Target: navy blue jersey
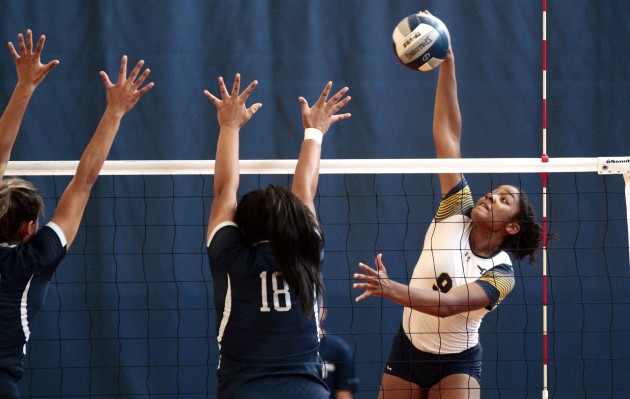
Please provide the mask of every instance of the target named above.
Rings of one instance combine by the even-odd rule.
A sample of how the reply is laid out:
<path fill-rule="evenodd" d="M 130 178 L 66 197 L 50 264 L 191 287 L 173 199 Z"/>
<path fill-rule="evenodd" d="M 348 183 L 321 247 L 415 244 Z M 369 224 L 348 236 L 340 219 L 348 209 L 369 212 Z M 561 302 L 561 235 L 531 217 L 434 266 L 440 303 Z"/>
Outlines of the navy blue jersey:
<path fill-rule="evenodd" d="M 66 252 L 64 235 L 60 228 L 53 223 L 49 223 L 26 242 L 16 245 L 0 244 L 0 368 L 13 376 L 16 380 L 22 377 L 23 365 L 23 358 L 26 352 L 26 343 L 29 339 L 31 324 L 43 304 L 51 278 Z"/>
<path fill-rule="evenodd" d="M 351 347 L 339 337 L 334 335 L 323 334 L 320 339 L 320 354 L 324 361 L 324 368 L 323 377 L 330 390 L 330 398 L 334 399 L 337 391 L 346 391 L 357 392 L 358 388 L 358 379 L 356 375 L 353 357 L 353 353 Z"/>
<path fill-rule="evenodd" d="M 208 246 L 208 253 L 213 281 L 216 312 L 217 336 L 220 352 L 218 372 L 220 398 L 230 387 L 245 386 L 254 381 L 291 376 L 326 388 L 321 378 L 322 363 L 318 353 L 319 344 L 317 310 L 309 317 L 305 317 L 293 287 L 289 286 L 283 278 L 275 259 L 272 246 L 268 241 L 252 246 L 246 244 L 239 229 L 233 222 L 221 223 L 212 233 Z"/>

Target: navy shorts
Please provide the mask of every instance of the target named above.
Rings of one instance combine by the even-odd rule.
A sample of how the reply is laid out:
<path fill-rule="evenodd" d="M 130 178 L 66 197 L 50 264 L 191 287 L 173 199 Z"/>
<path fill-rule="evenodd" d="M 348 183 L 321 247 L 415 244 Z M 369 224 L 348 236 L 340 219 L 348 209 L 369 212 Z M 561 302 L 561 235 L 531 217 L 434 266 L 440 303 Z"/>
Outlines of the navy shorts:
<path fill-rule="evenodd" d="M 401 328 L 394 338 L 390 355 L 386 365 L 385 373 L 395 376 L 416 384 L 423 390 L 429 390 L 445 377 L 455 374 L 467 374 L 481 383 L 481 368 L 482 350 L 480 344 L 460 353 L 443 355 L 423 352 L 415 347 Z"/>
<path fill-rule="evenodd" d="M 221 354 L 220 367 L 217 371 L 218 382 L 217 393 L 217 399 L 293 399 L 297 398 L 320 399 L 330 399 L 330 394 L 328 388 L 322 377 L 322 364 L 318 354 L 315 352 L 301 358 L 302 363 L 271 364 L 265 363 L 257 364 L 248 359 L 235 359 L 226 354 Z"/>
<path fill-rule="evenodd" d="M 249 379 L 246 381 L 240 381 L 237 379 L 230 379 L 219 382 L 218 398 L 233 399 L 294 399 L 298 398 L 319 399 L 329 399 L 330 395 L 329 391 L 325 384 L 320 380 L 297 375 L 299 376 L 266 376 L 259 379 Z"/>
<path fill-rule="evenodd" d="M 17 383 L 17 379 L 3 369 L 0 369 L 0 397 L 4 399 L 20 399 Z"/>

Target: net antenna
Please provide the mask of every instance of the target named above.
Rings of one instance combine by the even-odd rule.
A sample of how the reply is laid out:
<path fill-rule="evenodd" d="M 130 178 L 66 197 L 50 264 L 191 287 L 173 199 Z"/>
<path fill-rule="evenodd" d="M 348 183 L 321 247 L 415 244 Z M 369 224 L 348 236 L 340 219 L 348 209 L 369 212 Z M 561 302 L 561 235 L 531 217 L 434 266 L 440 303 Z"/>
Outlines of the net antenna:
<path fill-rule="evenodd" d="M 548 399 L 548 352 L 547 307 L 547 208 L 547 193 L 548 173 L 541 174 L 542 186 L 542 220 L 543 224 L 542 263 L 543 293 L 542 291 L 543 303 L 543 382 L 542 399 Z M 547 54 L 546 31 L 547 9 L 547 0 L 542 0 L 542 152 L 541 161 L 545 163 L 549 162 L 549 157 L 547 151 L 547 95 L 546 91 L 547 79 Z"/>

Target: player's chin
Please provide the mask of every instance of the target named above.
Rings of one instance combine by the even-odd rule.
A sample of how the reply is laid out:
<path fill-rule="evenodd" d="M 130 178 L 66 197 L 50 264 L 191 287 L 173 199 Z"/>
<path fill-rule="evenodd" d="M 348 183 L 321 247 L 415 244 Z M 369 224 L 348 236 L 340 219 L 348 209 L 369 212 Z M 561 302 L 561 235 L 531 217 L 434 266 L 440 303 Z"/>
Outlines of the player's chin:
<path fill-rule="evenodd" d="M 480 205 L 477 205 L 473 207 L 471 211 L 471 219 L 474 221 L 478 220 L 483 217 L 484 211 L 486 211 L 487 210 Z"/>
<path fill-rule="evenodd" d="M 476 205 L 471 211 L 471 220 L 476 223 L 486 222 L 489 223 L 493 222 L 493 217 L 492 212 L 485 207 L 481 205 Z"/>

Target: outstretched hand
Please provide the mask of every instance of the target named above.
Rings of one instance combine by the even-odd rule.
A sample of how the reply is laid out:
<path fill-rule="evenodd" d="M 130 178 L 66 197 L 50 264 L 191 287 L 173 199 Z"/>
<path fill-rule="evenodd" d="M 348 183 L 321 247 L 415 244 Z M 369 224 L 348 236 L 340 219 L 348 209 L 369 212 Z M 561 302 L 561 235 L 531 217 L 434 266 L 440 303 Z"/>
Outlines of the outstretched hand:
<path fill-rule="evenodd" d="M 256 103 L 248 108 L 244 105 L 259 82 L 256 80 L 252 81 L 245 89 L 242 93 L 239 93 L 240 89 L 240 83 L 241 79 L 240 74 L 236 73 L 231 94 L 227 90 L 223 77 L 218 77 L 221 98 L 220 99 L 207 90 L 203 90 L 205 95 L 217 108 L 217 116 L 220 126 L 225 127 L 230 127 L 240 128 L 251 119 L 258 109 L 262 107 L 262 103 Z"/>
<path fill-rule="evenodd" d="M 325 87 L 316 103 L 311 108 L 304 97 L 299 97 L 299 101 L 302 108 L 302 120 L 305 128 L 317 128 L 325 134 L 333 123 L 349 118 L 351 113 L 337 114 L 352 98 L 349 96 L 343 97 L 349 89 L 345 87 L 340 90 L 332 97 L 328 101 L 328 96 L 332 87 L 332 82 L 328 82 Z"/>
<path fill-rule="evenodd" d="M 142 74 L 139 74 L 144 64 L 143 60 L 139 61 L 127 77 L 127 55 L 122 57 L 118 75 L 118 80 L 115 84 L 111 82 L 107 74 L 103 71 L 99 72 L 106 90 L 107 102 L 107 109 L 113 112 L 116 116 L 121 117 L 131 110 L 143 95 L 147 92 L 155 85 L 151 82 L 140 88 L 150 73 L 150 69 L 146 68 Z"/>
<path fill-rule="evenodd" d="M 449 47 L 447 55 L 445 59 L 453 56 L 452 47 L 452 43 L 450 39 L 448 44 L 449 46 Z M 421 10 L 416 14 L 420 15 L 424 14 L 432 16 L 431 12 L 430 12 L 427 10 Z"/>
<path fill-rule="evenodd" d="M 45 36 L 41 35 L 36 47 L 33 49 L 33 37 L 31 29 L 26 31 L 26 40 L 22 33 L 18 34 L 18 38 L 19 54 L 16 50 L 12 42 L 8 43 L 9 50 L 15 62 L 18 76 L 18 83 L 36 86 L 41 83 L 50 71 L 59 64 L 59 60 L 53 60 L 46 64 L 41 64 L 41 55 L 45 41 Z"/>
<path fill-rule="evenodd" d="M 386 268 L 382 262 L 382 254 L 378 254 L 375 259 L 375 263 L 377 268 L 376 270 L 360 262 L 359 266 L 366 274 L 355 273 L 353 277 L 358 280 L 362 280 L 363 282 L 353 284 L 353 288 L 366 290 L 354 300 L 358 302 L 366 298 L 373 296 L 378 297 L 382 297 L 387 295 L 387 291 L 391 282 L 387 274 Z"/>

